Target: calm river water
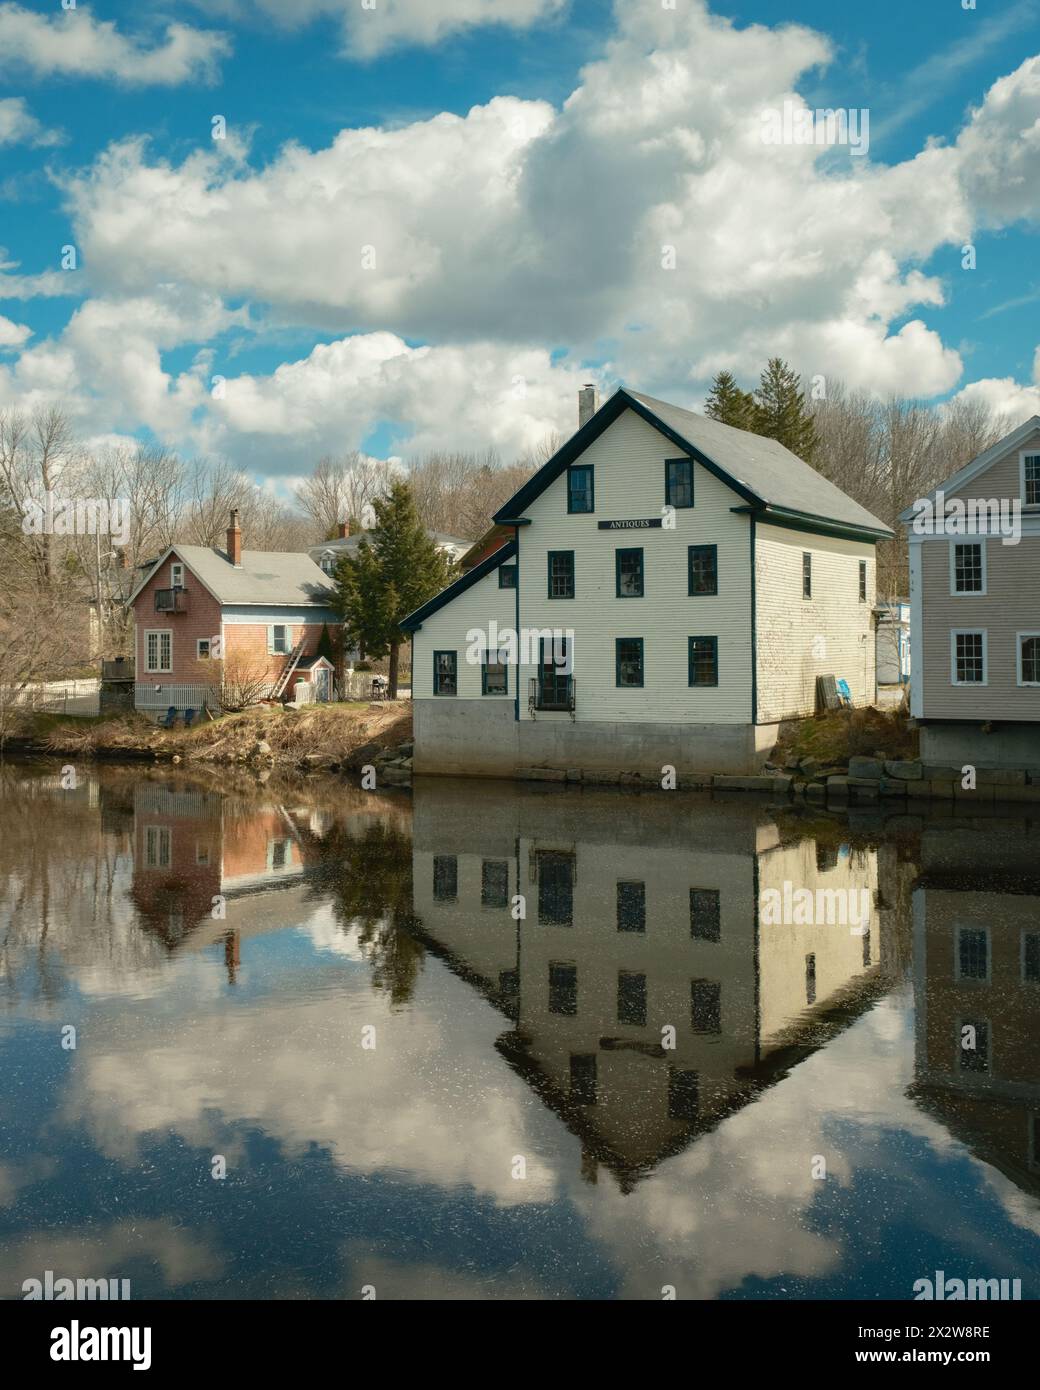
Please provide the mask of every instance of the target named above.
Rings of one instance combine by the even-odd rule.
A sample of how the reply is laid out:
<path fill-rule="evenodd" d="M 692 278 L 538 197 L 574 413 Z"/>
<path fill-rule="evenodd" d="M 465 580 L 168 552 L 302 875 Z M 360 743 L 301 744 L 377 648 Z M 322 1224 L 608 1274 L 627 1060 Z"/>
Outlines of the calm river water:
<path fill-rule="evenodd" d="M 128 1278 L 133 1298 L 402 1298 L 662 1299 L 913 1298 L 918 1279 L 1020 1278 L 1023 1300 L 1040 1294 L 1040 817 L 934 807 L 922 816 L 777 812 L 760 801 L 424 779 L 410 795 L 366 793 L 332 780 L 230 783 L 150 769 L 81 769 L 75 789 L 63 789 L 59 765 L 6 765 L 0 780 L 0 1297 L 20 1298 L 27 1278 Z"/>

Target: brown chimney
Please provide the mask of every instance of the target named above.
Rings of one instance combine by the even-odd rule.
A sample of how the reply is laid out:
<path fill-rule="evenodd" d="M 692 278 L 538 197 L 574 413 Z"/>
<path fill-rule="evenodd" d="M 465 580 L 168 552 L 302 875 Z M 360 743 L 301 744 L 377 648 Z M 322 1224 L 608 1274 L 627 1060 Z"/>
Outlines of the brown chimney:
<path fill-rule="evenodd" d="M 350 527 L 349 522 L 340 522 L 338 525 L 338 539 L 345 539 L 350 537 Z"/>
<path fill-rule="evenodd" d="M 583 427 L 592 417 L 598 409 L 597 391 L 594 384 L 586 384 L 578 392 L 579 410 L 579 428 Z"/>
<path fill-rule="evenodd" d="M 230 523 L 227 533 L 227 553 L 229 561 L 236 567 L 241 567 L 242 557 L 241 531 L 239 527 L 237 508 L 230 511 Z"/>

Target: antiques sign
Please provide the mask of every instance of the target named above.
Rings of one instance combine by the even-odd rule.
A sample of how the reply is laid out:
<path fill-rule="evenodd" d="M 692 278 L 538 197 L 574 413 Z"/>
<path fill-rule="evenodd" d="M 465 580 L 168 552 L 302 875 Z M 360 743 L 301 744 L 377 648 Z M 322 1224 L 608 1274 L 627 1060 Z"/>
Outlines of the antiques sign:
<path fill-rule="evenodd" d="M 631 519 L 608 521 L 600 521 L 597 529 L 612 530 L 619 530 L 661 528 L 663 523 L 661 518 L 652 518 L 648 519 Z"/>

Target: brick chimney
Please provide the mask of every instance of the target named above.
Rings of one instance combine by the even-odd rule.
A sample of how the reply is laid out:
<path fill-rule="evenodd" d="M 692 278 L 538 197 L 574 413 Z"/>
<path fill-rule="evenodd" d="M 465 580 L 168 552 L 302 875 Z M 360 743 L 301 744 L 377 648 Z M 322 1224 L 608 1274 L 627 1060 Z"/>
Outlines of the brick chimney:
<path fill-rule="evenodd" d="M 241 567 L 242 559 L 242 538 L 238 518 L 238 509 L 232 509 L 230 513 L 230 522 L 227 532 L 227 554 L 230 562 L 236 567 Z"/>
<path fill-rule="evenodd" d="M 585 425 L 592 417 L 598 408 L 597 391 L 594 384 L 586 384 L 579 390 L 578 397 L 579 408 L 578 421 L 579 429 Z"/>
<path fill-rule="evenodd" d="M 337 529 L 337 537 L 340 539 L 345 539 L 350 537 L 350 527 L 349 522 L 339 522 Z"/>

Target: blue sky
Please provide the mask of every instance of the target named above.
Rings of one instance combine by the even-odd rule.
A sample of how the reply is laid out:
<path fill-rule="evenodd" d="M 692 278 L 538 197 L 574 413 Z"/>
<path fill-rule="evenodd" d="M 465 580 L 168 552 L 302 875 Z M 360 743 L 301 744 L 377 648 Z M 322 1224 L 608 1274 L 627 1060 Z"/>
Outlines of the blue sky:
<path fill-rule="evenodd" d="M 62 12 L 59 3 L 0 3 L 0 409 L 63 400 L 88 443 L 152 437 L 188 453 L 223 454 L 253 474 L 290 479 L 327 452 L 496 447 L 505 459 L 573 425 L 575 388 L 588 377 L 608 390 L 620 381 L 696 407 L 714 371 L 726 366 L 750 386 L 768 354 L 786 355 L 800 370 L 885 396 L 897 390 L 938 403 L 965 392 L 1016 419 L 1039 410 L 1040 0 L 964 8 L 959 0 L 843 6 L 800 0 L 606 0 L 372 0 L 201 0 L 179 5 L 108 0 Z M 763 148 L 760 113 L 783 103 L 870 111 L 870 150 Z M 65 245 L 76 246 L 77 270 L 59 270 Z M 213 116 L 225 117 L 228 139 L 211 139 Z M 961 268 L 966 243 L 975 246 L 976 268 Z"/>

